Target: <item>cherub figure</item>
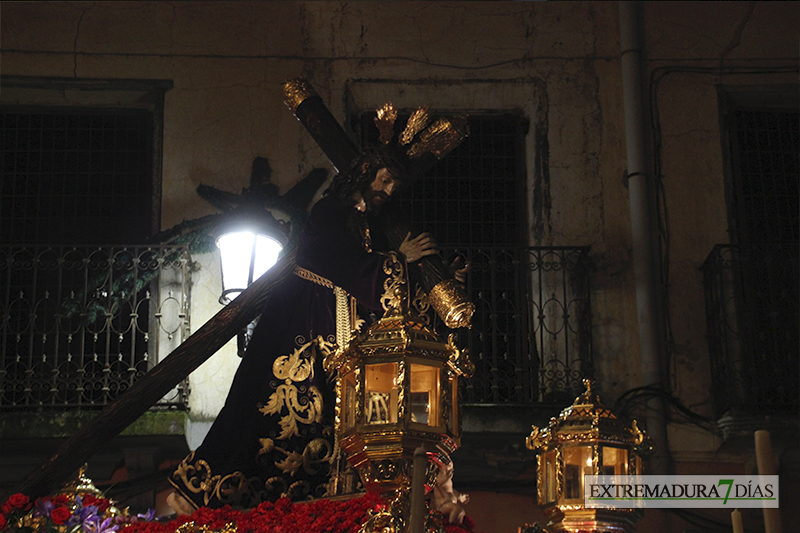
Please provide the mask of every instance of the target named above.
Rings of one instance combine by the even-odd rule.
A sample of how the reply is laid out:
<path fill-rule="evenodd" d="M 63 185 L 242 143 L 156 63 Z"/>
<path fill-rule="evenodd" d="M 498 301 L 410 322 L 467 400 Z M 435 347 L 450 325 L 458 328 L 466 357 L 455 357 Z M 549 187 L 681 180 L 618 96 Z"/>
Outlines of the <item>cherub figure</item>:
<path fill-rule="evenodd" d="M 453 474 L 454 470 L 453 463 L 449 462 L 448 464 L 440 466 L 436 481 L 436 485 L 433 490 L 433 504 L 436 509 L 448 518 L 449 522 L 453 524 L 460 524 L 462 523 L 466 513 L 462 504 L 469 503 L 469 495 L 460 493 L 453 488 Z"/>

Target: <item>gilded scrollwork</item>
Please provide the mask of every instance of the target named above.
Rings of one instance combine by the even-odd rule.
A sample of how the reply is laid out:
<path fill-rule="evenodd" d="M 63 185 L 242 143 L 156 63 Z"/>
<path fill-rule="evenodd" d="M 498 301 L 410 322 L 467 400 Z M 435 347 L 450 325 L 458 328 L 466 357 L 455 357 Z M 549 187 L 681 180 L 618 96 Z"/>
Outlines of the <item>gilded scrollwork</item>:
<path fill-rule="evenodd" d="M 448 337 L 447 345 L 450 349 L 450 355 L 448 359 L 448 367 L 458 376 L 462 376 L 469 377 L 473 375 L 475 370 L 475 366 L 469 357 L 469 354 L 467 350 L 462 350 L 457 347 L 455 341 L 455 335 L 451 333 Z"/>
<path fill-rule="evenodd" d="M 540 451 L 544 449 L 549 439 L 549 435 L 547 429 L 541 430 L 535 425 L 533 424 L 531 433 L 526 438 L 526 448 L 533 451 Z"/>
<path fill-rule="evenodd" d="M 390 309 L 400 309 L 401 305 L 402 285 L 405 285 L 405 270 L 402 262 L 399 260 L 396 252 L 389 252 L 384 260 L 383 271 L 387 276 L 383 286 L 384 292 L 380 300 L 383 308 L 386 312 Z"/>
<path fill-rule="evenodd" d="M 432 321 L 429 312 L 431 308 L 430 302 L 428 296 L 420 286 L 417 286 L 415 294 L 411 302 L 411 307 L 414 311 L 420 321 L 427 326 L 430 326 Z"/>

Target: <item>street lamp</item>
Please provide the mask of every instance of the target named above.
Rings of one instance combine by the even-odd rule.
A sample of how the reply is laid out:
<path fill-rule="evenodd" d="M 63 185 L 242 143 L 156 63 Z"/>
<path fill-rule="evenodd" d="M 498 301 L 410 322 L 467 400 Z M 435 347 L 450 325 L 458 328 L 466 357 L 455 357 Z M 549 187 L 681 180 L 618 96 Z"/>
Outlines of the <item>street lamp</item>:
<path fill-rule="evenodd" d="M 219 300 L 221 304 L 227 305 L 276 263 L 279 255 L 286 243 L 286 238 L 278 223 L 268 211 L 257 213 L 231 214 L 231 217 L 218 227 L 216 233 L 216 244 L 220 252 L 222 283 L 222 293 Z"/>
<path fill-rule="evenodd" d="M 219 249 L 222 284 L 222 291 L 219 301 L 223 306 L 229 304 L 254 281 L 275 265 L 282 250 L 288 239 L 282 226 L 269 211 L 248 206 L 244 206 L 229 213 L 224 221 L 215 229 L 216 244 Z M 254 319 L 237 337 L 237 354 L 243 356 L 258 319 Z"/>

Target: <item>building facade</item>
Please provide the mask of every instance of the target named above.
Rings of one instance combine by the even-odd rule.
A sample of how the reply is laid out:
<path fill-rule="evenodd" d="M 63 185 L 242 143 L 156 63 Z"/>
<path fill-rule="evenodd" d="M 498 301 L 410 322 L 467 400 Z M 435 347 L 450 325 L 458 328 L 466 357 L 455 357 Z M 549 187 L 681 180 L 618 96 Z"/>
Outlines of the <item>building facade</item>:
<path fill-rule="evenodd" d="M 465 384 L 463 482 L 472 497 L 478 528 L 500 532 L 536 518 L 534 461 L 522 450 L 531 424 L 543 425 L 578 394 L 582 377 L 594 377 L 603 399 L 625 416 L 644 417 L 662 433 L 670 469 L 677 473 L 752 473 L 752 430 L 769 429 L 773 435 L 784 502 L 800 493 L 798 477 L 798 33 L 800 8 L 796 2 L 648 2 L 638 5 L 645 169 L 630 170 L 626 134 L 626 89 L 619 2 L 235 2 L 2 2 L 2 53 L 3 173 L 0 242 L 4 255 L 2 357 L 3 463 L 31 465 L 75 429 L 219 310 L 219 261 L 212 248 L 171 245 L 159 255 L 132 246 L 163 244 L 151 238 L 218 212 L 195 191 L 201 183 L 235 194 L 248 187 L 254 158 L 268 158 L 273 182 L 282 195 L 315 168 L 331 169 L 327 159 L 282 102 L 282 83 L 300 75 L 309 80 L 352 138 L 362 143 L 364 120 L 387 99 L 406 113 L 426 104 L 436 111 L 470 114 L 473 136 L 436 184 L 415 189 L 409 208 L 424 228 L 434 227 L 444 248 L 467 255 L 477 266 L 470 289 L 480 304 L 474 333 L 465 336 L 479 370 L 474 382 Z M 115 441 L 97 478 L 102 481 L 154 477 L 198 441 L 220 408 L 239 360 L 232 341 L 133 427 Z M 44 274 L 17 275 L 13 258 L 51 254 L 55 263 L 89 265 L 96 247 L 110 257 L 177 265 L 166 273 L 146 275 L 128 292 L 113 284 L 124 272 L 111 266 L 93 286 L 89 270 L 73 270 L 73 281 L 58 281 L 62 298 L 42 294 Z M 643 371 L 641 291 L 654 298 L 656 356 Z M 650 514 L 642 530 L 689 531 L 694 517 Z M 644 233 L 654 278 L 646 282 L 634 266 Z M 644 177 L 647 217 L 635 218 L 631 185 Z M 80 363 L 62 384 L 55 361 Z M 150 310 L 137 327 L 130 325 L 137 304 Z M 67 326 L 70 300 L 84 312 Z M 105 318 L 87 323 L 91 301 Z M 70 260 L 74 246 L 88 251 Z M 663 416 L 644 410 L 657 403 Z"/>

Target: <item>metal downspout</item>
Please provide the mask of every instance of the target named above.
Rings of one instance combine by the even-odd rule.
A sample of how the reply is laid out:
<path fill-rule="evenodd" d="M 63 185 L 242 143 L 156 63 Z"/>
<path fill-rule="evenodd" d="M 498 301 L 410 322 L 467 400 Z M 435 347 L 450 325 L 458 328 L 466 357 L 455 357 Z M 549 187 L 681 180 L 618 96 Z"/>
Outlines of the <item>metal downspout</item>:
<path fill-rule="evenodd" d="M 634 266 L 641 359 L 641 385 L 662 386 L 660 329 L 659 322 L 657 281 L 652 192 L 651 185 L 652 177 L 647 162 L 645 143 L 646 133 L 643 115 L 643 102 L 639 24 L 641 17 L 641 1 L 620 1 L 619 5 L 621 60 L 630 209 L 632 236 L 632 250 Z M 668 474 L 670 467 L 665 411 L 663 400 L 657 397 L 647 401 L 646 408 L 647 432 L 653 440 L 656 447 L 655 453 L 650 462 L 650 474 Z"/>

